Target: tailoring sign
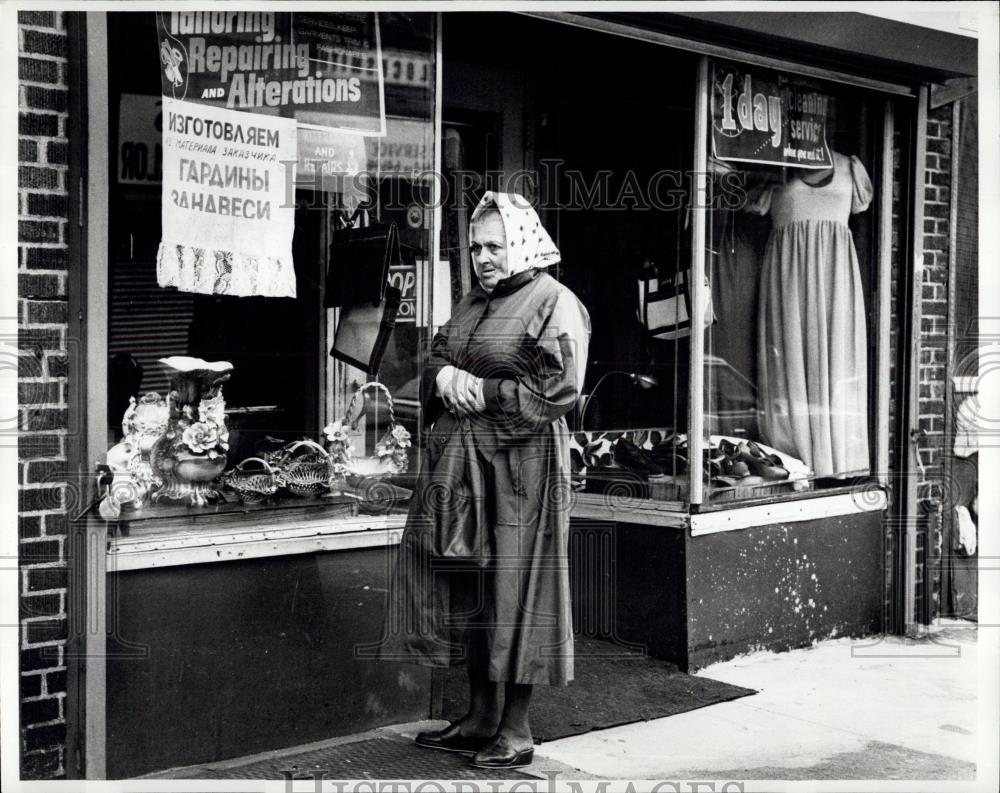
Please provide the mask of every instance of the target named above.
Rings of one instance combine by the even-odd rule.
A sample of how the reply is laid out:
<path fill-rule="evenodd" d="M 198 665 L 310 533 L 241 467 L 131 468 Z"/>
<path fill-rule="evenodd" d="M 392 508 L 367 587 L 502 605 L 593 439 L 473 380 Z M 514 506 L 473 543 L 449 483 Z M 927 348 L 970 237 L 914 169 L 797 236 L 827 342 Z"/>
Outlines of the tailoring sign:
<path fill-rule="evenodd" d="M 377 13 L 339 12 L 334 14 L 282 13 L 259 11 L 174 11 L 156 13 L 163 96 L 227 109 L 295 118 L 301 126 L 314 126 L 370 135 L 382 135 L 385 131 L 383 74 Z"/>
<path fill-rule="evenodd" d="M 714 157 L 721 160 L 821 169 L 832 167 L 832 158 L 826 136 L 828 114 L 832 111 L 832 98 L 820 91 L 816 85 L 806 80 L 769 69 L 714 63 L 712 78 L 712 144 Z"/>
<path fill-rule="evenodd" d="M 286 201 L 285 162 L 296 159 L 296 125 L 294 119 L 245 113 L 163 97 L 163 177 L 162 236 L 157 259 L 158 285 L 196 293 L 247 296 L 295 296 L 295 276 L 292 258 L 292 239 L 294 231 L 294 206 Z"/>

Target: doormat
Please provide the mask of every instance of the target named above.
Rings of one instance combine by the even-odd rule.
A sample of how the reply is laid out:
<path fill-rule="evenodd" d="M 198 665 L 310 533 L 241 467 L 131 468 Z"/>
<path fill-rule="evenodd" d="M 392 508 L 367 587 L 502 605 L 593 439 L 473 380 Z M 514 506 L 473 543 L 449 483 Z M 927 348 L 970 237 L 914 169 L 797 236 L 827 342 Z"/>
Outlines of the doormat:
<path fill-rule="evenodd" d="M 603 641 L 577 638 L 574 647 L 575 679 L 566 687 L 539 685 L 534 687 L 530 709 L 530 726 L 536 743 L 626 724 L 660 718 L 753 694 L 754 690 L 680 672 L 674 664 L 647 656 L 640 650 Z M 468 701 L 468 685 L 465 667 L 449 667 L 443 673 L 442 718 L 452 721 L 466 714 Z"/>
<path fill-rule="evenodd" d="M 190 768 L 181 773 L 171 773 L 171 779 L 210 779 L 313 780 L 364 780 L 387 779 L 431 780 L 538 779 L 533 775 L 516 770 L 491 770 L 477 769 L 468 765 L 469 756 L 450 752 L 430 750 L 416 746 L 409 738 L 374 737 L 264 760 L 260 760 L 227 768 Z"/>

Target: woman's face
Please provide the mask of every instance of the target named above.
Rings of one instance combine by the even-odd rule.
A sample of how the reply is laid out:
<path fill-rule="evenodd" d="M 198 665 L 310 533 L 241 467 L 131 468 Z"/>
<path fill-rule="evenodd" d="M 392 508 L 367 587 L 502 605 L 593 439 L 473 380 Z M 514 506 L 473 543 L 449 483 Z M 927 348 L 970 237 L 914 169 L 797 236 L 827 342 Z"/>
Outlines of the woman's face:
<path fill-rule="evenodd" d="M 498 282 L 507 276 L 508 268 L 505 231 L 502 220 L 498 212 L 489 212 L 477 220 L 471 227 L 470 251 L 477 276 L 484 291 L 491 292 Z"/>

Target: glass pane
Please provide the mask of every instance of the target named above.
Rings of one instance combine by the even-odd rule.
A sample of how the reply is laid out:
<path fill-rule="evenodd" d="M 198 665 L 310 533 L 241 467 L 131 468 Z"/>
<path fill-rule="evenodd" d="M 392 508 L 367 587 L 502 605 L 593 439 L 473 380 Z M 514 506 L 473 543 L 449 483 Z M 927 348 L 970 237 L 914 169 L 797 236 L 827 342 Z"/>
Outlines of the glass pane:
<path fill-rule="evenodd" d="M 159 360 L 173 355 L 232 363 L 232 374 L 222 385 L 229 450 L 222 449 L 228 470 L 251 456 L 271 457 L 282 446 L 303 438 L 322 444 L 324 423 L 332 418 L 328 383 L 337 391 L 329 342 L 334 337 L 336 313 L 323 307 L 330 248 L 342 223 L 361 204 L 368 209 L 361 222 L 397 224 L 402 258 L 388 275 L 402 293 L 396 326 L 387 343 L 379 378 L 397 398 L 398 419 L 416 436 L 415 380 L 418 354 L 430 312 L 425 275 L 430 258 L 431 179 L 434 128 L 435 18 L 432 14 L 380 13 L 165 12 L 108 14 L 111 188 L 109 199 L 108 320 L 108 447 L 123 441 L 122 420 L 132 398 L 167 398 L 171 372 Z M 238 296 L 223 288 L 197 291 L 163 286 L 157 272 L 157 252 L 162 240 L 164 164 L 164 101 L 170 98 L 205 112 L 222 111 L 230 121 L 285 118 L 294 123 L 297 160 L 282 161 L 282 205 L 295 207 L 291 253 L 295 296 Z M 368 401 L 367 435 L 358 442 L 359 453 L 372 449 L 387 427 L 384 399 Z M 213 481 L 223 505 L 237 496 Z M 359 373 L 339 385 L 343 390 L 369 376 Z M 283 490 L 265 505 L 282 507 Z"/>
<path fill-rule="evenodd" d="M 865 92 L 742 64 L 715 62 L 710 67 L 711 111 L 709 137 L 710 198 L 706 236 L 706 271 L 711 283 L 713 322 L 707 329 L 705 379 L 707 453 L 704 467 L 710 501 L 763 497 L 805 489 L 844 486 L 870 473 L 871 453 L 874 335 L 870 317 L 874 306 L 875 217 L 873 174 L 878 174 L 876 102 Z"/>

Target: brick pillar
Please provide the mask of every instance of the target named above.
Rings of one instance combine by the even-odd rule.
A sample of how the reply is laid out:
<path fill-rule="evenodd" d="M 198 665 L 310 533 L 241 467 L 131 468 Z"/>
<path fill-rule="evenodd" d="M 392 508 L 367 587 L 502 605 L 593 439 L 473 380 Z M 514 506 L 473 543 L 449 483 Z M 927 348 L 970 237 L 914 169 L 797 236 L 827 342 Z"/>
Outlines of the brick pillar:
<path fill-rule="evenodd" d="M 918 425 L 923 434 L 919 453 L 925 472 L 918 486 L 920 530 L 918 537 L 917 615 L 927 612 L 932 620 L 940 613 L 940 583 L 943 537 L 941 520 L 932 519 L 926 509 L 941 502 L 945 477 L 943 458 L 946 435 L 945 416 L 949 312 L 948 297 L 951 189 L 951 170 L 952 106 L 948 104 L 928 112 L 924 194 L 924 263 L 920 295 L 922 316 L 920 329 L 921 349 L 919 364 Z M 925 563 L 930 580 L 926 588 L 932 599 L 931 603 L 922 603 L 924 588 L 922 578 Z"/>
<path fill-rule="evenodd" d="M 18 281 L 19 357 L 18 382 L 19 424 L 18 491 L 20 554 L 20 660 L 21 776 L 27 780 L 65 777 L 65 717 L 66 671 L 64 653 L 67 630 L 66 509 L 67 357 L 67 39 L 63 12 L 21 11 L 18 15 L 19 81 L 18 85 L 19 237 Z"/>

